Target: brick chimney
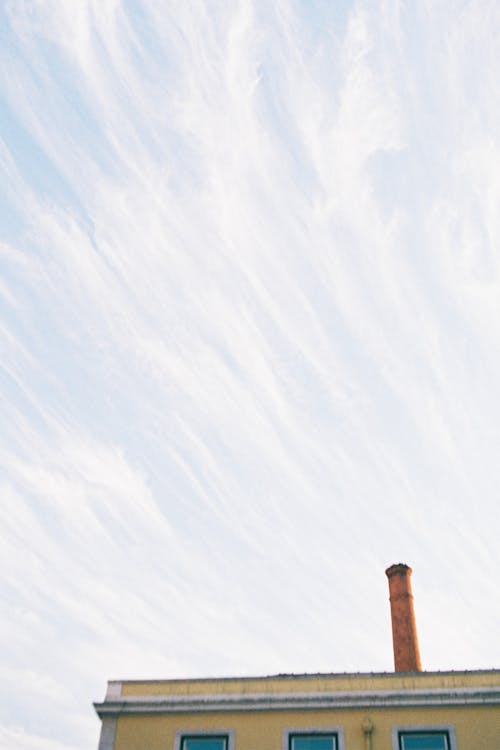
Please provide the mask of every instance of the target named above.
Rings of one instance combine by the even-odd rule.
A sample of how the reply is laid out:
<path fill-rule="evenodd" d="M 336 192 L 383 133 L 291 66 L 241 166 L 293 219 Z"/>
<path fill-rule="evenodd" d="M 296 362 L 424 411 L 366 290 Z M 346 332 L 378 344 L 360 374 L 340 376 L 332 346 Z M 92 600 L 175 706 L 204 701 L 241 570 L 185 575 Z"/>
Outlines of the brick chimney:
<path fill-rule="evenodd" d="M 389 582 L 395 672 L 410 671 L 421 671 L 421 665 L 413 602 L 413 598 L 410 578 L 413 570 L 405 564 L 399 563 L 391 566 L 385 571 Z"/>

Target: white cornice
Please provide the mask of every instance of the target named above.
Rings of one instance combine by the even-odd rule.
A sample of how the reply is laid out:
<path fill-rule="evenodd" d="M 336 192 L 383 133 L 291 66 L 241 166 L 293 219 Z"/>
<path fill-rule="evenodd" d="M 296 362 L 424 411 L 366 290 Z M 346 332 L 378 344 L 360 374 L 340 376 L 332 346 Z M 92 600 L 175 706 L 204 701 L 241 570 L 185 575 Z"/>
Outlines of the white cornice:
<path fill-rule="evenodd" d="M 290 710 L 355 709 L 406 707 L 474 706 L 500 705 L 500 687 L 451 687 L 445 688 L 373 691 L 268 693 L 204 694 L 186 696 L 172 695 L 123 696 L 119 699 L 107 699 L 103 702 L 93 704 L 100 718 L 127 714 L 175 713 Z"/>

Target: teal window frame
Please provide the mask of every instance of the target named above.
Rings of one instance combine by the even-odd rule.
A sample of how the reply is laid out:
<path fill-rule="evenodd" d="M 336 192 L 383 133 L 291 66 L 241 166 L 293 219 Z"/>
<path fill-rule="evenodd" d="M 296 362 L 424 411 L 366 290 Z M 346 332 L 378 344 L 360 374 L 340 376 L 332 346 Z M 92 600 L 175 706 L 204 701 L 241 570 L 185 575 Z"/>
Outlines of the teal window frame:
<path fill-rule="evenodd" d="M 408 750 L 408 747 L 405 748 L 405 737 L 438 737 L 444 739 L 444 746 L 443 750 L 457 750 L 457 745 L 455 731 L 453 725 L 414 725 L 404 726 L 400 725 L 398 726 L 393 726 L 392 733 L 392 746 L 393 750 Z"/>
<path fill-rule="evenodd" d="M 338 726 L 332 727 L 328 726 L 326 727 L 316 727 L 312 728 L 306 727 L 296 727 L 284 729 L 283 733 L 282 750 L 293 750 L 294 742 L 294 738 L 332 738 L 334 747 L 331 750 L 345 750 L 344 733 L 343 728 Z"/>
<path fill-rule="evenodd" d="M 288 735 L 288 750 L 294 750 L 294 739 L 324 738 L 328 738 L 333 740 L 333 745 L 332 750 L 338 750 L 338 737 L 337 733 L 316 731 L 317 732 L 293 732 Z"/>
<path fill-rule="evenodd" d="M 235 750 L 235 733 L 233 729 L 220 728 L 202 729 L 193 729 L 187 728 L 176 731 L 174 746 L 174 750 L 187 750 L 189 740 L 194 740 L 221 741 L 222 746 L 221 750 Z"/>
<path fill-rule="evenodd" d="M 219 742 L 223 743 L 220 750 L 229 750 L 229 739 L 228 735 L 223 733 L 205 734 L 192 734 L 186 733 L 181 736 L 180 745 L 180 750 L 188 750 L 187 745 L 188 741 L 207 742 Z"/>

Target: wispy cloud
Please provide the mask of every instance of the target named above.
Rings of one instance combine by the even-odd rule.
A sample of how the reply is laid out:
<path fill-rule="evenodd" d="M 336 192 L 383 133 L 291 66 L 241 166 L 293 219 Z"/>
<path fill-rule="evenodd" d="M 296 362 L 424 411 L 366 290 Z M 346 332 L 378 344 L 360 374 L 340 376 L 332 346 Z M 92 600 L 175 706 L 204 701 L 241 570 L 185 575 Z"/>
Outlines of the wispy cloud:
<path fill-rule="evenodd" d="M 495 2 L 403 5 L 397 2 L 175 2 L 100 0 L 80 2 L 15 0 L 2 8 L 0 240 L 1 568 L 6 652 L 0 738 L 6 746 L 40 750 L 96 745 L 97 723 L 89 706 L 109 677 L 391 668 L 385 565 L 400 559 L 412 563 L 424 662 L 427 668 L 489 667 L 500 661 L 492 626 L 499 614 L 491 570 L 498 568 L 499 326 L 499 108 L 497 97 L 499 7 Z M 364 627 L 366 608 L 373 614 L 371 632 Z"/>

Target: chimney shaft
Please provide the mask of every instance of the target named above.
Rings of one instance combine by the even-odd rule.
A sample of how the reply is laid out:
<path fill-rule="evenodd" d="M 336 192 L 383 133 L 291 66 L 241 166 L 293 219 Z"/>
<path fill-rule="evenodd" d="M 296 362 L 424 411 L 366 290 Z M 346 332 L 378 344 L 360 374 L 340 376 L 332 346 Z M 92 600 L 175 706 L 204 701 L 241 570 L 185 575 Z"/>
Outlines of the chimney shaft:
<path fill-rule="evenodd" d="M 411 579 L 412 569 L 407 565 L 400 563 L 391 566 L 385 571 L 389 581 L 394 657 L 395 672 L 412 671 L 421 671 L 421 666 L 411 585 Z"/>

